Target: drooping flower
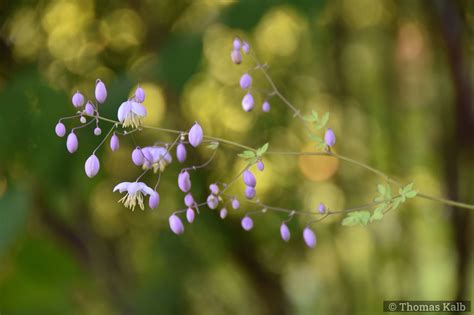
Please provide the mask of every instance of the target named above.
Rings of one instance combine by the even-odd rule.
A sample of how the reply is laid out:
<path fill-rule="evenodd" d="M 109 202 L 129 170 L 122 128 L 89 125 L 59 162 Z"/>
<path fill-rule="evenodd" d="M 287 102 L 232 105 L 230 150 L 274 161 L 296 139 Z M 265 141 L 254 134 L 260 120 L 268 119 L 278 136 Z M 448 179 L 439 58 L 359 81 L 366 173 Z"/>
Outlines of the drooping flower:
<path fill-rule="evenodd" d="M 100 164 L 99 160 L 95 154 L 93 154 L 86 160 L 85 165 L 85 171 L 86 175 L 90 178 L 94 177 L 98 172 L 100 168 Z"/>
<path fill-rule="evenodd" d="M 233 49 L 236 50 L 240 50 L 241 48 L 241 42 L 238 38 L 234 38 L 233 43 Z"/>
<path fill-rule="evenodd" d="M 252 83 L 252 77 L 247 73 L 246 73 L 242 75 L 240 79 L 240 84 L 241 88 L 245 90 L 249 88 L 251 88 L 250 87 Z"/>
<path fill-rule="evenodd" d="M 220 217 L 221 219 L 225 219 L 227 217 L 228 213 L 227 209 L 226 208 L 222 208 L 220 211 Z"/>
<path fill-rule="evenodd" d="M 143 162 L 142 165 L 143 169 L 152 169 L 155 173 L 159 170 L 164 172 L 165 167 L 172 162 L 172 158 L 170 153 L 164 147 L 156 146 L 151 146 L 149 147 L 145 147 L 140 150 L 143 158 Z M 132 158 L 133 160 L 133 153 Z"/>
<path fill-rule="evenodd" d="M 187 193 L 189 194 L 186 194 L 184 198 L 184 202 L 187 207 L 192 207 L 195 203 L 194 199 L 191 193 Z"/>
<path fill-rule="evenodd" d="M 318 209 L 318 210 L 320 214 L 324 214 L 326 210 L 326 209 L 325 205 L 321 202 L 320 204 L 319 202 Z"/>
<path fill-rule="evenodd" d="M 194 147 L 196 147 L 201 144 L 201 143 L 203 139 L 203 130 L 201 126 L 196 122 L 195 123 L 190 130 L 188 134 L 188 139 L 190 144 Z"/>
<path fill-rule="evenodd" d="M 237 65 L 242 63 L 242 56 L 240 52 L 240 50 L 234 49 L 231 52 L 231 59 L 233 63 Z"/>
<path fill-rule="evenodd" d="M 94 114 L 94 106 L 89 102 L 87 102 L 85 106 L 84 113 L 89 116 L 93 116 Z"/>
<path fill-rule="evenodd" d="M 254 198 L 255 198 L 256 194 L 256 191 L 254 187 L 248 186 L 245 189 L 245 197 L 250 200 Z"/>
<path fill-rule="evenodd" d="M 123 127 L 131 126 L 133 128 L 138 128 L 142 123 L 147 114 L 146 108 L 141 104 L 137 102 L 133 101 L 125 101 L 119 107 L 117 116 L 119 121 L 123 124 Z"/>
<path fill-rule="evenodd" d="M 111 150 L 115 152 L 116 151 L 119 149 L 119 140 L 118 136 L 114 133 L 112 137 L 111 136 L 110 145 Z"/>
<path fill-rule="evenodd" d="M 178 235 L 182 234 L 184 231 L 184 226 L 181 220 L 177 215 L 174 214 L 169 217 L 169 225 L 172 232 Z"/>
<path fill-rule="evenodd" d="M 291 235 L 290 231 L 288 227 L 285 223 L 282 223 L 280 227 L 280 232 L 282 239 L 286 242 L 288 242 L 290 239 Z"/>
<path fill-rule="evenodd" d="M 183 143 L 179 143 L 177 146 L 176 150 L 176 154 L 177 160 L 181 163 L 182 163 L 186 160 L 187 154 L 185 146 Z"/>
<path fill-rule="evenodd" d="M 58 137 L 64 137 L 65 133 L 66 133 L 66 129 L 65 125 L 61 122 L 58 122 L 58 123 L 55 128 L 55 132 Z"/>
<path fill-rule="evenodd" d="M 143 154 L 140 148 L 136 147 L 132 152 L 132 160 L 135 165 L 140 166 L 143 164 L 144 160 Z"/>
<path fill-rule="evenodd" d="M 240 205 L 240 201 L 239 203 L 238 199 L 234 198 L 232 201 L 232 208 L 235 210 L 239 209 Z"/>
<path fill-rule="evenodd" d="M 252 94 L 249 92 L 243 97 L 242 102 L 242 108 L 245 110 L 243 111 L 249 112 L 253 109 L 254 105 L 254 100 Z"/>
<path fill-rule="evenodd" d="M 195 217 L 195 213 L 193 209 L 192 208 L 188 208 L 186 212 L 186 217 L 188 222 L 191 223 L 194 221 Z"/>
<path fill-rule="evenodd" d="M 98 78 L 96 82 L 95 93 L 95 97 L 98 102 L 102 104 L 103 103 L 104 103 L 107 97 L 107 91 L 104 83 L 99 79 Z"/>
<path fill-rule="evenodd" d="M 249 216 L 245 216 L 241 221 L 242 228 L 247 231 L 250 231 L 253 227 L 253 221 Z"/>
<path fill-rule="evenodd" d="M 145 93 L 143 89 L 139 86 L 138 86 L 135 92 L 135 100 L 140 103 L 143 103 L 145 99 Z"/>
<path fill-rule="evenodd" d="M 101 135 L 102 131 L 101 128 L 97 127 L 94 129 L 94 135 L 98 136 Z"/>
<path fill-rule="evenodd" d="M 244 53 L 248 54 L 250 50 L 250 46 L 249 46 L 248 42 L 244 41 L 242 45 L 242 49 L 244 52 Z"/>
<path fill-rule="evenodd" d="M 184 171 L 180 173 L 178 177 L 178 185 L 181 191 L 182 191 L 185 193 L 187 193 L 191 188 L 190 174 L 186 171 Z"/>
<path fill-rule="evenodd" d="M 303 237 L 305 242 L 308 247 L 313 248 L 316 246 L 316 237 L 314 232 L 308 227 L 306 227 L 303 231 Z"/>
<path fill-rule="evenodd" d="M 219 201 L 217 197 L 214 195 L 212 194 L 208 196 L 207 200 L 207 204 L 209 208 L 213 210 L 217 208 Z"/>
<path fill-rule="evenodd" d="M 83 116 L 80 117 L 80 122 L 83 124 L 85 124 L 87 121 L 85 117 Z"/>
<path fill-rule="evenodd" d="M 269 102 L 267 101 L 265 101 L 262 105 L 262 111 L 268 113 L 270 111 L 271 107 Z"/>
<path fill-rule="evenodd" d="M 149 197 L 149 206 L 151 209 L 155 209 L 159 204 L 160 198 L 159 193 L 157 191 L 153 191 L 153 192 Z"/>
<path fill-rule="evenodd" d="M 334 146 L 336 142 L 336 138 L 334 133 L 332 129 L 330 128 L 328 128 L 325 133 L 324 139 L 326 144 L 330 147 Z"/>
<path fill-rule="evenodd" d="M 257 169 L 261 171 L 265 170 L 264 169 L 264 165 L 263 161 L 259 160 L 257 163 Z"/>
<path fill-rule="evenodd" d="M 66 145 L 68 150 L 71 154 L 77 151 L 78 147 L 78 141 L 77 137 L 74 132 L 75 131 L 71 131 L 67 138 L 67 140 Z"/>
<path fill-rule="evenodd" d="M 209 187 L 210 190 L 212 194 L 217 195 L 219 194 L 219 188 L 217 184 L 211 184 Z"/>
<path fill-rule="evenodd" d="M 73 95 L 72 99 L 72 103 L 74 107 L 79 108 L 83 105 L 84 101 L 84 98 L 82 94 L 78 91 Z"/>
<path fill-rule="evenodd" d="M 144 210 L 144 204 L 143 202 L 144 196 L 151 195 L 155 193 L 155 191 L 142 182 L 122 182 L 114 187 L 113 191 L 119 191 L 120 193 L 127 192 L 125 196 L 118 201 L 123 202 L 125 207 L 129 208 L 132 210 L 134 210 L 137 203 L 141 209 Z"/>
<path fill-rule="evenodd" d="M 247 170 L 244 171 L 242 175 L 244 183 L 248 186 L 253 187 L 257 186 L 256 185 L 256 179 L 252 172 L 247 169 Z"/>

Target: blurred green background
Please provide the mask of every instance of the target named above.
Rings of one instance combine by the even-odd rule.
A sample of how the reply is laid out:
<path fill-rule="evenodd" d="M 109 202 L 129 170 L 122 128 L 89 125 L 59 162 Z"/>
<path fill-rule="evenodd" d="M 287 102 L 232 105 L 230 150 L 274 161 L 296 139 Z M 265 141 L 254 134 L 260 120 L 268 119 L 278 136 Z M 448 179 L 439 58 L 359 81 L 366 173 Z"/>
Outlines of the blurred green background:
<path fill-rule="evenodd" d="M 107 84 L 109 96 L 101 114 L 115 119 L 118 106 L 139 84 L 146 90 L 147 124 L 183 130 L 199 120 L 206 134 L 231 139 L 256 148 L 267 141 L 274 150 L 314 150 L 301 125 L 281 102 L 273 99 L 271 114 L 260 112 L 261 96 L 253 113 L 244 113 L 239 103 L 243 94 L 238 85 L 239 76 L 252 66 L 247 57 L 241 66 L 232 65 L 229 56 L 235 35 L 248 39 L 254 52 L 270 66 L 269 71 L 284 94 L 301 110 L 331 111 L 331 124 L 338 138 L 337 151 L 381 169 L 424 192 L 474 204 L 474 108 L 472 95 L 474 14 L 472 1 L 316 0 L 274 1 L 159 1 L 27 0 L 0 2 L 0 314 L 380 314 L 383 299 L 442 300 L 473 298 L 473 213 L 417 199 L 366 228 L 340 226 L 341 217 L 332 217 L 315 227 L 319 245 L 313 251 L 305 247 L 301 235 L 302 219 L 290 222 L 293 238 L 288 245 L 280 239 L 278 229 L 283 217 L 272 213 L 254 216 L 255 228 L 247 233 L 239 226 L 243 211 L 256 209 L 245 207 L 222 221 L 215 211 L 203 211 L 179 238 L 169 231 L 167 217 L 182 205 L 182 196 L 175 183 L 179 165 L 170 166 L 160 185 L 161 203 L 158 209 L 132 212 L 116 202 L 121 197 L 111 189 L 117 182 L 134 180 L 141 172 L 131 164 L 130 154 L 135 144 L 127 137 L 121 138 L 121 151 L 112 154 L 107 145 L 98 152 L 102 165 L 99 175 L 90 181 L 84 174 L 84 162 L 100 140 L 89 128 L 79 131 L 79 151 L 71 156 L 66 150 L 64 138 L 55 137 L 54 127 L 60 117 L 75 113 L 69 98 L 78 89 L 92 99 L 96 77 Z M 380 180 L 362 169 L 326 158 L 271 157 L 265 160 L 266 170 L 258 175 L 258 194 L 265 203 L 291 208 L 314 208 L 322 200 L 333 210 L 369 203 Z M 210 167 L 193 173 L 193 194 L 202 201 L 211 182 L 231 180 L 244 164 L 236 156 L 237 150 L 223 146 Z M 134 138 L 141 146 L 157 141 L 172 141 L 168 134 L 146 131 Z M 191 164 L 203 162 L 211 153 L 204 148 L 189 152 Z M 257 74 L 253 85 L 266 92 L 270 86 Z M 243 186 L 236 186 L 231 193 L 241 195 Z M 153 186 L 153 177 L 143 178 Z"/>

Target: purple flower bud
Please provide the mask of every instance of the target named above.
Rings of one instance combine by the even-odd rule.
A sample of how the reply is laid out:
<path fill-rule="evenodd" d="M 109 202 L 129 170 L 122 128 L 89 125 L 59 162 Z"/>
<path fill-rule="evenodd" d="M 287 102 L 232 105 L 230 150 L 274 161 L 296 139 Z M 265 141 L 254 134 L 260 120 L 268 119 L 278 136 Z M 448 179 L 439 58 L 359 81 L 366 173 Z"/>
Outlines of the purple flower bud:
<path fill-rule="evenodd" d="M 60 122 L 59 121 L 55 128 L 55 132 L 58 137 L 62 137 L 64 136 L 66 132 L 66 128 L 64 124 Z"/>
<path fill-rule="evenodd" d="M 79 108 L 83 105 L 84 101 L 84 98 L 82 94 L 78 91 L 73 95 L 72 99 L 72 103 L 74 107 Z"/>
<path fill-rule="evenodd" d="M 228 212 L 226 208 L 222 208 L 220 211 L 220 217 L 221 219 L 225 219 L 227 216 Z"/>
<path fill-rule="evenodd" d="M 196 122 L 195 123 L 191 129 L 190 130 L 188 136 L 189 143 L 194 147 L 196 147 L 201 144 L 201 143 L 203 139 L 203 131 L 200 125 Z"/>
<path fill-rule="evenodd" d="M 172 232 L 178 235 L 182 234 L 184 232 L 184 228 L 183 224 L 181 220 L 177 215 L 174 214 L 169 217 L 169 225 Z"/>
<path fill-rule="evenodd" d="M 95 154 L 93 154 L 86 160 L 85 165 L 85 172 L 87 176 L 91 178 L 95 176 L 98 172 L 100 168 L 100 164 L 99 160 Z"/>
<path fill-rule="evenodd" d="M 241 225 L 244 230 L 248 231 L 252 229 L 253 227 L 253 221 L 250 217 L 246 216 L 241 220 Z"/>
<path fill-rule="evenodd" d="M 85 124 L 87 121 L 85 117 L 83 116 L 80 117 L 80 122 L 83 124 Z"/>
<path fill-rule="evenodd" d="M 242 176 L 243 178 L 244 183 L 248 186 L 255 187 L 256 185 L 256 181 L 255 177 L 252 172 L 251 173 L 248 169 L 246 170 L 245 170 Z"/>
<path fill-rule="evenodd" d="M 212 194 L 217 195 L 218 195 L 219 191 L 219 188 L 217 184 L 211 184 L 209 187 L 210 190 Z"/>
<path fill-rule="evenodd" d="M 253 199 L 256 195 L 256 191 L 254 187 L 248 186 L 247 186 L 245 190 L 245 197 L 250 200 Z"/>
<path fill-rule="evenodd" d="M 320 214 L 324 214 L 326 210 L 326 209 L 325 205 L 321 202 L 320 204 L 319 202 L 318 210 Z"/>
<path fill-rule="evenodd" d="M 231 59 L 234 64 L 238 64 L 237 65 L 242 63 L 242 56 L 239 50 L 235 50 L 234 48 L 231 53 Z"/>
<path fill-rule="evenodd" d="M 245 40 L 242 45 L 242 50 L 247 54 L 248 54 L 250 50 L 250 46 L 249 45 Z"/>
<path fill-rule="evenodd" d="M 135 92 L 135 100 L 140 103 L 143 103 L 145 99 L 145 93 L 143 89 L 139 86 L 138 86 Z"/>
<path fill-rule="evenodd" d="M 195 217 L 195 213 L 193 209 L 192 208 L 188 208 L 186 212 L 186 217 L 188 222 L 191 223 L 193 222 Z"/>
<path fill-rule="evenodd" d="M 149 207 L 152 209 L 154 209 L 159 205 L 160 197 L 158 192 L 154 191 L 149 197 Z"/>
<path fill-rule="evenodd" d="M 217 208 L 219 201 L 217 197 L 214 195 L 212 194 L 208 196 L 207 200 L 207 204 L 209 208 L 213 210 Z"/>
<path fill-rule="evenodd" d="M 241 88 L 245 90 L 249 88 L 251 88 L 250 87 L 252 83 L 252 77 L 248 74 L 246 73 L 242 75 L 240 79 L 240 84 Z"/>
<path fill-rule="evenodd" d="M 132 160 L 135 165 L 140 166 L 142 165 L 144 161 L 144 157 L 142 152 L 140 148 L 139 149 L 138 147 L 134 149 L 132 153 Z"/>
<path fill-rule="evenodd" d="M 262 110 L 263 112 L 268 113 L 270 111 L 271 107 L 269 102 L 267 101 L 265 101 L 262 105 Z"/>
<path fill-rule="evenodd" d="M 119 140 L 118 136 L 114 133 L 112 137 L 111 136 L 110 145 L 111 150 L 115 152 L 116 151 L 119 149 Z"/>
<path fill-rule="evenodd" d="M 257 163 L 257 169 L 261 171 L 265 170 L 264 169 L 264 165 L 263 161 L 259 160 Z"/>
<path fill-rule="evenodd" d="M 235 210 L 239 209 L 240 205 L 240 201 L 239 203 L 238 199 L 234 198 L 232 201 L 232 208 Z"/>
<path fill-rule="evenodd" d="M 306 227 L 303 232 L 303 237 L 305 242 L 308 247 L 313 248 L 316 246 L 316 237 L 314 232 L 308 227 Z"/>
<path fill-rule="evenodd" d="M 67 138 L 67 144 L 66 142 L 67 147 L 67 150 L 71 153 L 73 153 L 77 151 L 78 147 L 78 141 L 77 137 L 73 131 L 71 131 Z"/>
<path fill-rule="evenodd" d="M 95 96 L 96 100 L 100 103 L 104 103 L 107 97 L 107 91 L 104 83 L 99 79 L 97 79 L 96 83 L 95 92 Z"/>
<path fill-rule="evenodd" d="M 94 129 L 94 135 L 98 136 L 101 135 L 102 131 L 101 132 L 101 128 L 97 127 Z"/>
<path fill-rule="evenodd" d="M 249 92 L 243 97 L 242 102 L 242 108 L 245 110 L 243 111 L 249 112 L 253 109 L 254 105 L 254 100 L 252 94 Z"/>
<path fill-rule="evenodd" d="M 240 50 L 241 48 L 241 41 L 237 38 L 235 38 L 233 42 L 233 49 L 236 50 Z"/>
<path fill-rule="evenodd" d="M 178 185 L 181 191 L 182 191 L 185 193 L 187 193 L 191 188 L 190 174 L 186 171 L 183 172 L 181 172 L 178 177 Z"/>
<path fill-rule="evenodd" d="M 87 102 L 85 106 L 85 107 L 84 111 L 86 115 L 93 116 L 94 114 L 94 106 L 89 102 Z"/>
<path fill-rule="evenodd" d="M 184 202 L 187 207 L 191 207 L 193 206 L 195 202 L 193 197 L 191 193 L 187 193 L 189 194 L 186 194 L 184 198 Z"/>
<path fill-rule="evenodd" d="M 326 131 L 324 138 L 325 141 L 328 146 L 330 147 L 334 146 L 336 142 L 336 138 L 334 133 L 332 129 L 330 128 L 329 127 Z"/>
<path fill-rule="evenodd" d="M 179 162 L 183 163 L 186 159 L 187 154 L 185 146 L 183 143 L 179 143 L 176 149 L 176 153 L 177 159 Z"/>
<path fill-rule="evenodd" d="M 286 242 L 288 242 L 290 239 L 291 235 L 290 231 L 288 227 L 285 223 L 282 223 L 280 227 L 280 232 L 282 239 Z"/>

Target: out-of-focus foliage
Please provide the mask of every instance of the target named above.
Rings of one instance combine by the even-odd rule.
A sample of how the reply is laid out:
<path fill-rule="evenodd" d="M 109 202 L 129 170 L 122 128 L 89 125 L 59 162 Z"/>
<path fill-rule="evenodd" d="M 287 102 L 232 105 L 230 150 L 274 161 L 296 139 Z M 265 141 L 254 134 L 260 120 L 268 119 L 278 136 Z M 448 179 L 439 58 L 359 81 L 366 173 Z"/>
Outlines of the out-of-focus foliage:
<path fill-rule="evenodd" d="M 412 199 L 367 227 L 341 227 L 341 217 L 332 217 L 315 226 L 319 245 L 311 251 L 305 247 L 300 233 L 306 221 L 300 218 L 289 223 L 293 238 L 287 245 L 278 237 L 282 217 L 274 214 L 255 215 L 255 227 L 250 233 L 240 229 L 240 219 L 245 207 L 222 221 L 215 211 L 203 211 L 179 238 L 168 230 L 168 214 L 181 207 L 183 197 L 176 187 L 177 165 L 170 166 L 160 182 L 160 209 L 132 212 L 117 203 L 119 196 L 111 190 L 117 182 L 134 180 L 141 172 L 131 164 L 130 154 L 135 145 L 172 140 L 168 135 L 149 131 L 121 141 L 121 149 L 113 154 L 107 146 L 98 153 L 103 165 L 98 176 L 91 180 L 84 175 L 83 164 L 100 140 L 89 128 L 78 131 L 79 151 L 73 155 L 66 152 L 65 141 L 53 135 L 58 117 L 74 114 L 69 98 L 79 89 L 92 99 L 95 80 L 100 77 L 108 86 L 108 97 L 101 114 L 115 118 L 118 105 L 130 95 L 138 83 L 146 90 L 147 124 L 184 130 L 198 120 L 207 135 L 223 137 L 255 147 L 268 142 L 273 150 L 316 150 L 305 130 L 283 103 L 271 98 L 272 109 L 268 115 L 259 110 L 264 97 L 257 96 L 253 113 L 243 113 L 240 104 L 243 93 L 237 83 L 242 73 L 254 65 L 246 58 L 241 66 L 232 65 L 229 57 L 233 37 L 248 38 L 252 49 L 265 63 L 282 92 L 304 112 L 331 113 L 330 125 L 338 137 L 336 150 L 390 173 L 425 192 L 441 196 L 455 188 L 458 199 L 473 203 L 474 172 L 472 134 L 459 134 L 457 114 L 460 105 L 456 79 L 444 37 L 457 36 L 443 30 L 445 15 L 461 24 L 458 30 L 463 66 L 472 65 L 474 17 L 470 1 L 435 1 L 321 0 L 275 1 L 177 0 L 149 1 L 42 0 L 1 2 L 0 11 L 0 314 L 381 314 L 383 299 L 435 300 L 473 297 L 472 213 L 463 227 L 443 205 Z M 257 174 L 259 197 L 267 203 L 292 208 L 315 209 L 321 200 L 333 210 L 367 203 L 373 199 L 379 179 L 364 170 L 327 157 L 295 157 L 265 156 L 265 171 Z M 211 166 L 193 174 L 193 195 L 203 201 L 210 183 L 232 179 L 245 164 L 234 149 L 222 145 Z M 212 152 L 205 148 L 193 151 L 190 163 L 204 161 Z M 264 78 L 255 72 L 254 84 L 262 93 L 271 90 Z M 237 184 L 230 193 L 240 195 L 244 185 Z M 453 180 L 452 164 L 459 174 Z M 453 146 L 459 154 L 452 160 Z M 465 235 L 463 248 L 459 231 Z"/>

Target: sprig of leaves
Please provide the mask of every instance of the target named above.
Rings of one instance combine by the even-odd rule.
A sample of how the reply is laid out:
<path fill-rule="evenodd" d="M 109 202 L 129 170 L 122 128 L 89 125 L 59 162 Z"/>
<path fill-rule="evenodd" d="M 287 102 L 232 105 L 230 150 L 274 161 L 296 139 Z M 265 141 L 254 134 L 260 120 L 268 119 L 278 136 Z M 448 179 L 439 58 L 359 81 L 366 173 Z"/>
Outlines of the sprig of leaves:
<path fill-rule="evenodd" d="M 303 119 L 308 122 L 314 124 L 315 128 L 318 130 L 320 130 L 324 128 L 329 120 L 330 113 L 328 112 L 324 113 L 320 118 L 317 112 L 313 110 L 311 114 L 303 116 Z"/>
<path fill-rule="evenodd" d="M 211 149 L 212 150 L 216 150 L 219 146 L 219 142 L 215 141 L 211 142 L 208 146 L 207 144 L 207 148 Z"/>
<path fill-rule="evenodd" d="M 269 143 L 265 143 L 262 147 L 258 148 L 256 151 L 246 150 L 239 154 L 237 155 L 240 157 L 244 159 L 249 163 L 251 164 L 255 163 L 262 158 L 263 155 L 267 152 L 269 145 Z"/>

